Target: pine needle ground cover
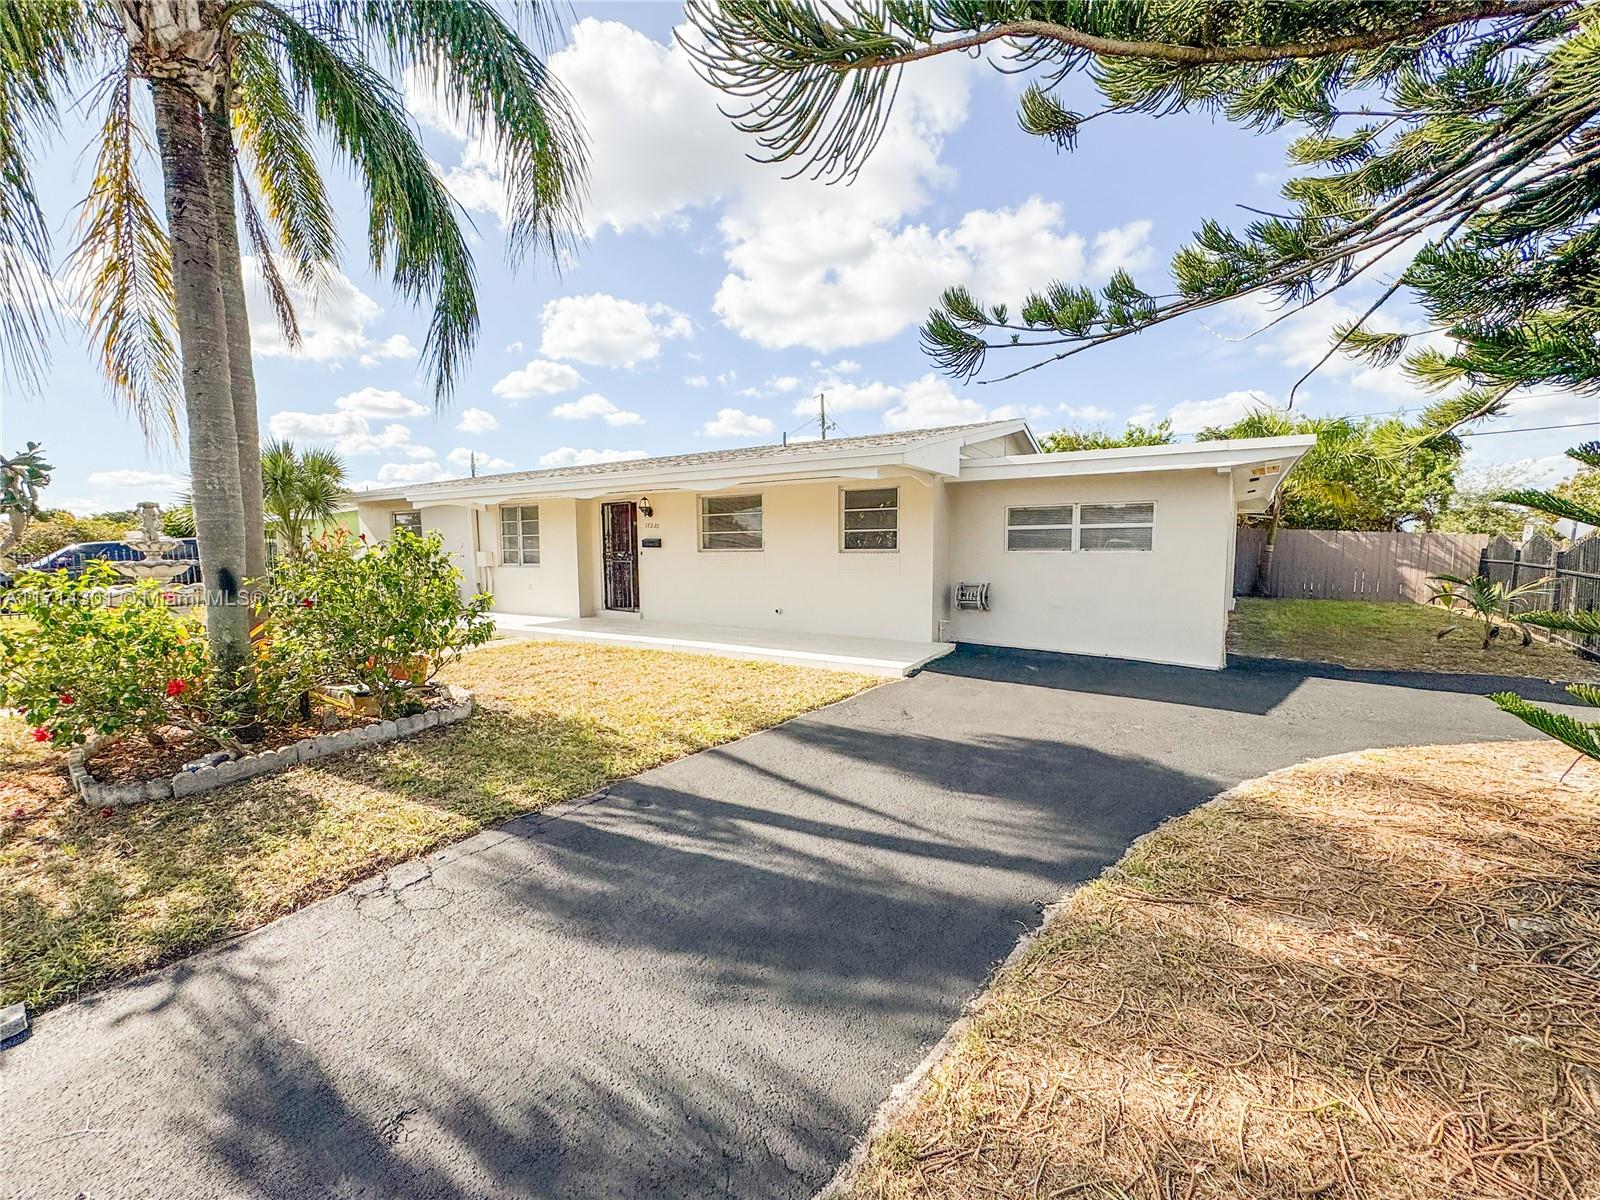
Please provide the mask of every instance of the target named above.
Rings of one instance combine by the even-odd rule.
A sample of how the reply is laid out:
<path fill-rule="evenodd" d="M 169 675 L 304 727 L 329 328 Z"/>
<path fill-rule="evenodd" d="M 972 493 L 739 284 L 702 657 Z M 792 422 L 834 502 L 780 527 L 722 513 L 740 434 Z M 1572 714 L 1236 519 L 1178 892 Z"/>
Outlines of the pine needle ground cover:
<path fill-rule="evenodd" d="M 1418 604 L 1328 600 L 1282 600 L 1239 598 L 1229 620 L 1228 647 L 1230 654 L 1330 663 L 1354 668 L 1427 671 L 1460 674 L 1486 674 L 1580 682 L 1600 677 L 1600 663 L 1588 661 L 1537 634 L 1529 647 L 1519 646 L 1514 630 L 1496 639 L 1487 652 L 1482 647 L 1480 625 L 1438 607 Z M 1458 627 L 1443 639 L 1434 636 L 1449 625 Z"/>
<path fill-rule="evenodd" d="M 480 709 L 461 725 L 194 798 L 100 813 L 83 807 L 70 792 L 59 752 L 34 746 L 20 721 L 0 718 L 0 1003 L 26 1000 L 34 1011 L 277 918 L 377 872 L 500 821 L 584 794 L 617 779 L 771 726 L 879 683 L 875 678 L 770 663 L 563 643 L 523 642 L 492 647 L 468 656 L 447 677 L 476 691 Z"/>
<path fill-rule="evenodd" d="M 1229 1200 L 1446 1197 L 1591 1198 L 1600 1195 L 1600 769 L 1586 764 L 1558 783 L 1573 757 L 1564 747 L 1539 741 L 1370 752 L 1315 761 L 1255 781 L 1156 830 L 1094 883 L 1074 893 L 982 1000 L 952 1053 L 872 1147 L 854 1190 L 858 1197 L 976 1197 Z"/>

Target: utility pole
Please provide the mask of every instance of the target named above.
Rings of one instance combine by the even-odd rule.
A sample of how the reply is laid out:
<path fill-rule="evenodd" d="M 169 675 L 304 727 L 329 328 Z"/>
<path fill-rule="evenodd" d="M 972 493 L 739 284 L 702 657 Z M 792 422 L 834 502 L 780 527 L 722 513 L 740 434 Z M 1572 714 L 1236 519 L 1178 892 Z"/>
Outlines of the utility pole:
<path fill-rule="evenodd" d="M 475 450 L 469 453 L 469 465 L 470 477 L 476 478 L 476 459 Z"/>
<path fill-rule="evenodd" d="M 830 429 L 838 427 L 827 418 L 825 393 L 819 393 L 817 397 L 819 404 L 819 425 L 822 440 L 826 440 Z"/>

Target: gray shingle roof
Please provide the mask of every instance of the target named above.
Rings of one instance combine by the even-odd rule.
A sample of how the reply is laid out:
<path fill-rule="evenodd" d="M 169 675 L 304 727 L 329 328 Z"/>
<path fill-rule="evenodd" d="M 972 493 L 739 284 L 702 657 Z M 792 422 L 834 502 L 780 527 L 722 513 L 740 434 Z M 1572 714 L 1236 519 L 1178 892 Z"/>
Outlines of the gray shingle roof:
<path fill-rule="evenodd" d="M 674 467 L 789 458 L 804 458 L 824 450 L 831 452 L 855 448 L 890 448 L 910 445 L 956 433 L 1013 425 L 1012 421 L 996 422 L 991 421 L 859 436 L 699 452 L 661 457 L 629 459 L 575 466 L 477 476 L 471 480 L 472 485 L 528 482 L 624 473 Z M 454 479 L 432 483 L 392 488 L 373 489 L 374 495 L 403 494 L 407 496 L 453 490 L 468 480 Z M 368 493 L 355 491 L 352 496 L 359 497 Z"/>

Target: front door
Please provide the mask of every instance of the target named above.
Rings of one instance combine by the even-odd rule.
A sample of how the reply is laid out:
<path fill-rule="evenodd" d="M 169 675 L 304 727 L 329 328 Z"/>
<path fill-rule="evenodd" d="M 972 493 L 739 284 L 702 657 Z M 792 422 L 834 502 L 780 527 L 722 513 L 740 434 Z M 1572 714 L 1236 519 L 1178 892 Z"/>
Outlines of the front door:
<path fill-rule="evenodd" d="M 604 603 L 606 609 L 635 612 L 639 610 L 639 582 L 637 558 L 637 509 L 634 502 L 607 502 L 602 505 L 602 552 L 604 576 Z"/>

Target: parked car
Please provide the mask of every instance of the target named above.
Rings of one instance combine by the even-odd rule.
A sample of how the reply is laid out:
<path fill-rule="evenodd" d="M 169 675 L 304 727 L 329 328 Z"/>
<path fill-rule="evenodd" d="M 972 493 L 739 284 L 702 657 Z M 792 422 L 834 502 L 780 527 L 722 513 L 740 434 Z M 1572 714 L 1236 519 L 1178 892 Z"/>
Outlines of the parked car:
<path fill-rule="evenodd" d="M 18 567 L 16 573 L 67 571 L 70 577 L 77 578 L 83 571 L 86 563 L 96 560 L 112 561 L 134 561 L 143 557 L 137 549 L 123 542 L 105 541 L 73 544 Z M 174 558 L 188 561 L 192 564 L 172 582 L 179 585 L 201 582 L 197 539 L 192 538 L 179 539 L 173 553 Z"/>

